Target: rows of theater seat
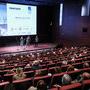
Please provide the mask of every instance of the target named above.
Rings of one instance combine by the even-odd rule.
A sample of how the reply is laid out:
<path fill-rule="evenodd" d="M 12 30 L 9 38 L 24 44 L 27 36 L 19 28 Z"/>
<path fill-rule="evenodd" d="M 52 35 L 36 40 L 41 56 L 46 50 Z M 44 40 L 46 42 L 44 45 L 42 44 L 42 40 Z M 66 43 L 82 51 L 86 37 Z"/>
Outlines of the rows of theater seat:
<path fill-rule="evenodd" d="M 36 86 L 37 82 L 42 79 L 47 83 L 47 86 L 53 90 L 61 89 L 60 90 L 76 89 L 78 88 L 79 90 L 82 89 L 82 85 L 84 89 L 87 88 L 89 88 L 90 82 L 90 80 L 84 80 L 83 83 L 77 83 L 69 85 L 62 86 L 61 79 L 64 74 L 67 73 L 73 78 L 73 81 L 82 71 L 85 72 L 89 72 L 90 74 L 90 67 L 84 67 L 84 63 L 86 63 L 87 62 L 90 66 L 90 63 L 89 58 L 90 60 L 89 48 L 85 47 L 77 47 L 65 48 L 67 47 L 60 49 L 51 49 L 47 51 L 44 51 L 31 53 L 16 55 L 1 56 L 0 70 L 1 80 L 0 86 L 0 90 L 3 90 L 5 86 L 6 84 L 7 86 L 9 79 L 15 74 L 10 72 L 13 68 L 17 68 L 19 67 L 23 68 L 24 72 L 25 73 L 27 77 L 25 79 L 21 80 L 14 80 L 13 83 L 16 89 L 17 90 L 27 90 L 31 85 Z M 32 64 L 34 61 L 38 61 L 39 68 L 35 70 L 32 69 Z M 71 65 L 78 70 L 70 70 L 72 71 L 67 70 L 67 68 Z M 59 84 L 61 87 L 56 86 L 55 88 L 54 86 L 55 84 Z M 29 65 L 30 63 L 30 67 L 26 67 L 28 63 Z"/>

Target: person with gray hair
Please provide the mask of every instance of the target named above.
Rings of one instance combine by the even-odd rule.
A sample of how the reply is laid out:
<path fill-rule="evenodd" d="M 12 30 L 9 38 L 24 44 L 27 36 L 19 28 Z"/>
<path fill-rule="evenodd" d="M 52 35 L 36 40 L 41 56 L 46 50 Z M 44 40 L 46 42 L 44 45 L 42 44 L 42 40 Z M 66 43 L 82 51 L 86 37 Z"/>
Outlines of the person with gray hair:
<path fill-rule="evenodd" d="M 62 84 L 64 85 L 71 84 L 72 80 L 72 79 L 68 74 L 64 74 L 62 77 Z"/>

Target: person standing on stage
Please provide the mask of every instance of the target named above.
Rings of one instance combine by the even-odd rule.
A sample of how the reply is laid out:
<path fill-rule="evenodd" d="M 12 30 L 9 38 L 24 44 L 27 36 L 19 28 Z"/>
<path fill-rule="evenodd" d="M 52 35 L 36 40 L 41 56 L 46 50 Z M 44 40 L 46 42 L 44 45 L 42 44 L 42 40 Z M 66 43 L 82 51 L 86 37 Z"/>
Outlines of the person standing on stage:
<path fill-rule="evenodd" d="M 31 40 L 30 36 L 27 36 L 26 41 L 26 46 L 28 46 L 30 44 Z"/>
<path fill-rule="evenodd" d="M 20 38 L 20 46 L 23 46 L 24 44 L 24 39 L 22 35 Z"/>
<path fill-rule="evenodd" d="M 35 41 L 35 47 L 39 46 L 38 45 L 38 43 L 39 39 L 37 35 L 36 34 Z"/>

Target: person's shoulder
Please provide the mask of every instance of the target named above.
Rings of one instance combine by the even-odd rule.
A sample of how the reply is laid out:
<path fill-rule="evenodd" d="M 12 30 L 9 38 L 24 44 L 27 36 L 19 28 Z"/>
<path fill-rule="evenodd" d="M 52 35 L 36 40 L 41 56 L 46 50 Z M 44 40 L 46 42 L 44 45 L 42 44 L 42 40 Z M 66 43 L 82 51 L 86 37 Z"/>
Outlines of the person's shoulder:
<path fill-rule="evenodd" d="M 32 86 L 27 90 L 37 90 L 37 88 L 33 86 Z"/>

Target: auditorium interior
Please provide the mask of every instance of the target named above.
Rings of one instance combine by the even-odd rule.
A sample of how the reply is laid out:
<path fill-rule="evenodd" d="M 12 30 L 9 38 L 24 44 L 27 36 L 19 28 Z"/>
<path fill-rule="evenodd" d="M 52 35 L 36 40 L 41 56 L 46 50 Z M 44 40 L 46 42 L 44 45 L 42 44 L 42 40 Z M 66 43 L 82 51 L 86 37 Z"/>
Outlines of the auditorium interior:
<path fill-rule="evenodd" d="M 0 0 L 0 90 L 90 90 L 90 59 L 89 57 L 90 43 L 90 0 Z"/>

